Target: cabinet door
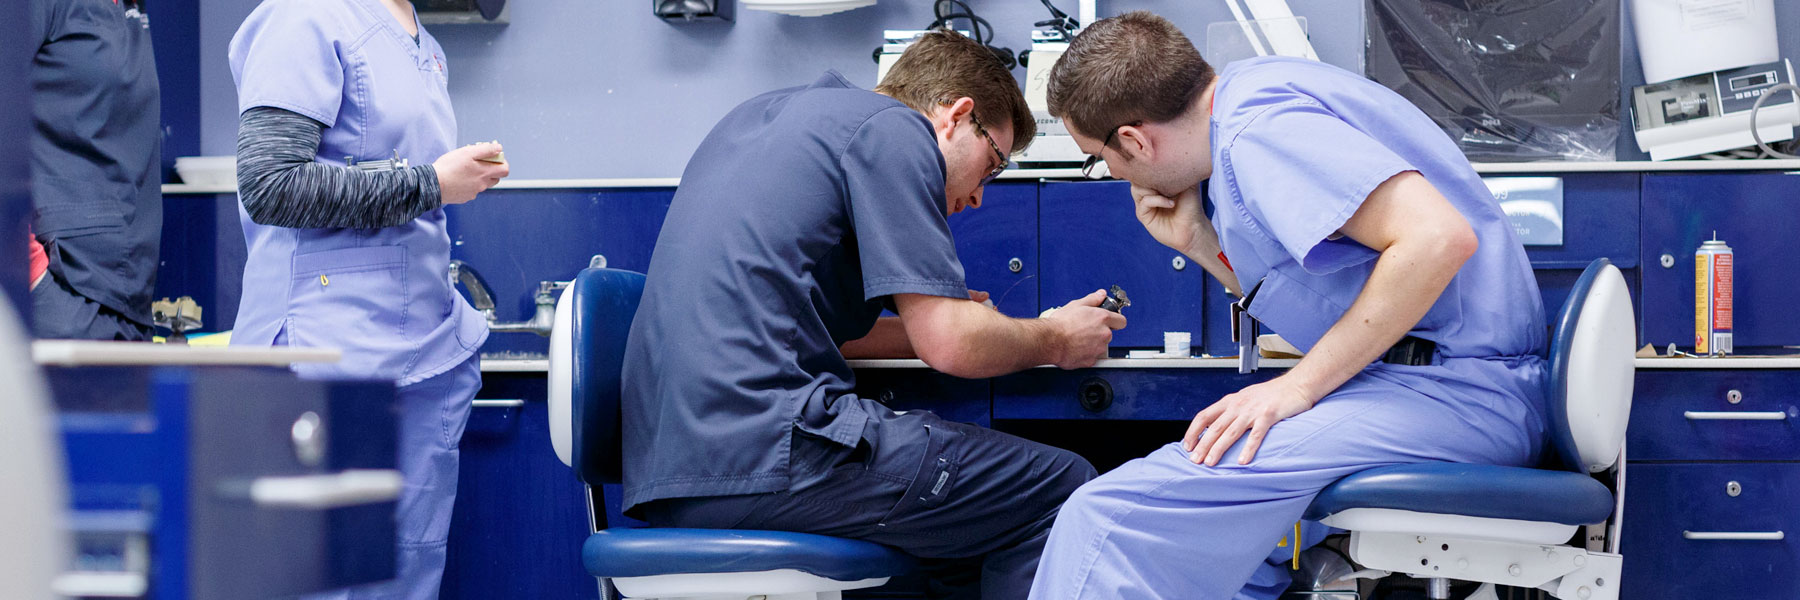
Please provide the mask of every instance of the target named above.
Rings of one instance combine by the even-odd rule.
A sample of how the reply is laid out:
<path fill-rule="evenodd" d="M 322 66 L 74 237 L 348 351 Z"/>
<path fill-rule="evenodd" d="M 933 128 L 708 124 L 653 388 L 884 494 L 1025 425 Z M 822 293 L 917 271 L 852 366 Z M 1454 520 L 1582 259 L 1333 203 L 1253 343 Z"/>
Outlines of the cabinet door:
<path fill-rule="evenodd" d="M 1038 183 L 998 183 L 986 187 L 981 208 L 966 210 L 948 218 L 969 289 L 988 292 L 999 310 L 1007 315 L 1020 318 L 1034 317 L 1039 313 L 1038 303 Z"/>
<path fill-rule="evenodd" d="M 1113 347 L 1162 347 L 1163 331 L 1189 332 L 1197 342 L 1205 339 L 1202 328 L 1204 307 L 1208 300 L 1205 271 L 1153 239 L 1136 219 L 1128 183 L 1120 181 L 1047 183 L 1043 186 L 1040 201 L 1041 298 L 1044 308 L 1057 306 L 1115 284 L 1126 291 L 1133 305 L 1124 310 L 1129 327 L 1114 334 Z"/>
<path fill-rule="evenodd" d="M 444 599 L 539 598 L 598 598 L 598 586 L 582 565 L 580 551 L 589 529 L 584 488 L 570 468 L 559 461 L 549 442 L 544 373 L 488 373 L 473 408 L 461 444 L 460 478 L 451 527 L 442 595 Z M 506 400 L 523 400 L 516 406 Z"/>
<path fill-rule="evenodd" d="M 1653 464 L 1634 463 L 1629 466 L 1621 546 L 1624 562 L 1621 598 L 1793 598 L 1800 585 L 1800 516 L 1793 510 L 1791 501 L 1800 491 L 1800 465 L 1779 463 Z M 1778 532 L 1783 539 L 1746 539 L 1775 536 Z"/>
<path fill-rule="evenodd" d="M 1642 297 L 1635 289 L 1639 278 L 1636 269 L 1640 267 L 1639 240 L 1640 176 L 1635 173 L 1562 174 L 1564 200 L 1560 223 L 1563 233 L 1563 243 L 1555 246 L 1527 246 L 1526 250 L 1540 290 L 1548 321 L 1551 325 L 1580 275 L 1592 260 L 1603 257 L 1622 270 L 1634 297 Z"/>
<path fill-rule="evenodd" d="M 1795 299 L 1800 297 L 1800 248 L 1794 236 L 1800 231 L 1800 177 L 1781 174 L 1705 174 L 1661 175 L 1644 175 L 1642 227 L 1643 292 L 1640 312 L 1645 342 L 1662 347 L 1672 342 L 1684 347 L 1694 346 L 1695 323 L 1695 251 L 1703 241 L 1716 237 L 1734 248 L 1734 344 L 1738 347 L 1800 345 L 1800 319 L 1794 316 Z M 1661 265 L 1663 255 L 1671 257 L 1670 266 Z"/>

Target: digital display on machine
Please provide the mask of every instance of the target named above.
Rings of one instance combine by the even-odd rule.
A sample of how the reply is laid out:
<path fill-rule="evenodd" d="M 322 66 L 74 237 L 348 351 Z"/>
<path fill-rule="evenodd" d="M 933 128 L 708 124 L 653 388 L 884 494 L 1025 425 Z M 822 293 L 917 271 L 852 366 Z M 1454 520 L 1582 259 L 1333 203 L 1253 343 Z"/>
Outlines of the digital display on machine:
<path fill-rule="evenodd" d="M 1776 81 L 1775 74 L 1771 72 L 1759 73 L 1732 78 L 1729 81 L 1730 90 L 1734 92 L 1752 88 L 1765 86 Z"/>

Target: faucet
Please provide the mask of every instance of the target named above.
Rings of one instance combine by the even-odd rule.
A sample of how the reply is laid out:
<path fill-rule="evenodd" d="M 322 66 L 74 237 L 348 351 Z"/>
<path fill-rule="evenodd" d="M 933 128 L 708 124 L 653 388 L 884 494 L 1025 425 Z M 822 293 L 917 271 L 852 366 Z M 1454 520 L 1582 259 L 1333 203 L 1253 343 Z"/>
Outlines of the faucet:
<path fill-rule="evenodd" d="M 569 285 L 570 281 L 540 281 L 534 298 L 536 309 L 530 319 L 520 322 L 498 322 L 492 295 L 484 280 L 475 269 L 460 260 L 451 260 L 449 266 L 449 275 L 453 284 L 461 284 L 469 293 L 472 306 L 483 314 L 491 332 L 528 332 L 548 337 L 554 322 L 558 293 Z"/>

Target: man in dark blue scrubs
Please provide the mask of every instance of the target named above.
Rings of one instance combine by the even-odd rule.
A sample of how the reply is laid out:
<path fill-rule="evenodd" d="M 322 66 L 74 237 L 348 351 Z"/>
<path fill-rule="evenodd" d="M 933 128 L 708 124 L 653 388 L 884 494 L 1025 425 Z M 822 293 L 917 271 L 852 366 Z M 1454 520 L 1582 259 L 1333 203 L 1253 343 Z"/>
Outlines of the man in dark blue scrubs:
<path fill-rule="evenodd" d="M 787 530 L 863 539 L 894 546 L 928 560 L 937 590 L 954 597 L 1025 598 L 1050 524 L 1063 500 L 1096 471 L 1072 453 L 916 411 L 898 413 L 855 393 L 847 358 L 916 355 L 936 370 L 966 378 L 990 377 L 1046 363 L 1074 369 L 1094 364 L 1125 319 L 1097 307 L 1105 295 L 1099 291 L 1041 319 L 1011 319 L 976 301 L 984 295 L 967 290 L 945 216 L 980 204 L 981 189 L 1034 134 L 1035 124 L 1012 75 L 986 48 L 952 32 L 936 32 L 913 44 L 874 92 L 857 89 L 833 71 L 808 86 L 770 92 L 739 105 L 714 128 L 691 159 L 658 240 L 625 357 L 624 457 L 625 508 L 658 526 Z M 885 306 L 900 316 L 877 319 Z"/>
<path fill-rule="evenodd" d="M 154 286 L 162 221 L 160 99 L 147 16 L 140 0 L 31 0 L 32 34 L 37 43 L 31 71 L 34 134 L 30 146 L 32 196 L 35 209 L 32 230 L 49 255 L 48 275 L 32 287 L 34 334 L 39 337 L 145 341 L 151 336 L 150 297 Z"/>

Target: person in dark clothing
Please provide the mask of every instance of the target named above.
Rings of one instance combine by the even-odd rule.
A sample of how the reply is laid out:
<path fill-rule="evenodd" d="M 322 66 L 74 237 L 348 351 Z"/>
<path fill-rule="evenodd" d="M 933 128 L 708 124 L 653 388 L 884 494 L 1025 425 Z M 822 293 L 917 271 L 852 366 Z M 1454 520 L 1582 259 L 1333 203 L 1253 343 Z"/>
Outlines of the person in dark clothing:
<path fill-rule="evenodd" d="M 35 211 L 31 228 L 48 257 L 48 275 L 32 288 L 34 333 L 37 337 L 113 340 L 148 340 L 151 334 L 150 300 L 156 277 L 162 221 L 160 99 L 147 15 L 140 0 L 31 0 L 31 31 L 38 41 L 31 68 L 33 135 L 30 144 L 31 190 Z"/>
<path fill-rule="evenodd" d="M 1070 369 L 1090 366 L 1102 355 L 1125 317 L 1099 308 L 1103 291 L 1071 303 L 1044 319 L 1012 319 L 986 306 L 967 288 L 946 217 L 981 204 L 982 189 L 1034 135 L 1035 122 L 1011 73 L 984 46 L 951 32 L 934 32 L 912 45 L 873 92 L 856 88 L 833 71 L 807 86 L 777 90 L 746 101 L 717 124 L 688 163 L 655 248 L 623 361 L 625 508 L 659 526 L 797 531 L 874 541 L 929 560 L 934 589 L 953 597 L 1025 598 L 1050 526 L 1064 498 L 1096 472 L 1076 454 L 915 410 L 901 413 L 856 394 L 848 359 L 915 355 L 937 371 L 968 378 L 991 377 L 1047 363 Z M 886 307 L 899 317 L 879 318 Z"/>

